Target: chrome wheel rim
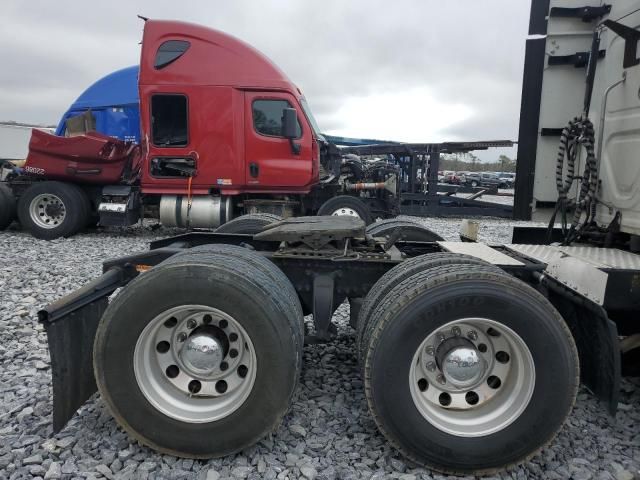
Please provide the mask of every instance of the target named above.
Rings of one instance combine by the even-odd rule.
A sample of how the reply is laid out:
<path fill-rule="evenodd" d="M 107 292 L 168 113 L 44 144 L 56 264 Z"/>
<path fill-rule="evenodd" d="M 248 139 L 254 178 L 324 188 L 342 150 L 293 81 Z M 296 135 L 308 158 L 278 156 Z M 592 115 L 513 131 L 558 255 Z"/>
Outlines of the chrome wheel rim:
<path fill-rule="evenodd" d="M 349 216 L 359 218 L 361 218 L 359 214 L 353 209 L 348 207 L 342 207 L 336 210 L 330 215 L 335 216 Z"/>
<path fill-rule="evenodd" d="M 154 407 L 169 417 L 188 423 L 205 423 L 222 419 L 237 410 L 249 396 L 255 382 L 257 362 L 252 341 L 240 323 L 228 314 L 212 307 L 199 305 L 185 305 L 167 310 L 151 320 L 139 336 L 134 353 L 134 372 L 138 386 L 145 397 Z"/>
<path fill-rule="evenodd" d="M 430 423 L 443 432 L 462 437 L 477 437 L 489 435 L 505 428 L 516 420 L 529 405 L 535 384 L 535 367 L 530 350 L 519 335 L 501 323 L 486 318 L 465 318 L 447 323 L 430 334 L 420 345 L 414 355 L 409 374 L 410 389 L 413 401 L 420 414 Z"/>
<path fill-rule="evenodd" d="M 58 196 L 51 194 L 40 194 L 33 198 L 29 206 L 29 212 L 32 222 L 41 228 L 48 229 L 52 229 L 61 225 L 66 217 L 66 208 L 62 200 Z"/>

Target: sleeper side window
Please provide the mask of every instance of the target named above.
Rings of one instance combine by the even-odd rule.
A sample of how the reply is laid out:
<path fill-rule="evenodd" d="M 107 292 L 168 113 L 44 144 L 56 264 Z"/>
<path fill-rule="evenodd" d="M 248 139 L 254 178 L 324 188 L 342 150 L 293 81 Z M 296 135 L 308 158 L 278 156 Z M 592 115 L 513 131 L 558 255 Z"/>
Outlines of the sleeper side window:
<path fill-rule="evenodd" d="M 174 40 L 170 40 L 161 44 L 156 53 L 154 68 L 159 70 L 167 66 L 175 61 L 183 55 L 188 49 L 190 45 L 189 41 Z"/>
<path fill-rule="evenodd" d="M 282 125 L 283 110 L 286 108 L 291 108 L 291 104 L 286 100 L 266 99 L 254 100 L 252 105 L 253 115 L 253 121 L 255 130 L 260 134 L 268 136 L 283 137 L 282 132 L 283 123 Z M 296 138 L 302 137 L 302 130 L 299 121 L 297 123 L 297 134 Z"/>
<path fill-rule="evenodd" d="M 151 100 L 152 132 L 152 140 L 154 145 L 160 147 L 182 147 L 188 145 L 188 114 L 187 99 L 185 95 L 167 94 L 160 94 L 158 95 L 153 95 Z"/>

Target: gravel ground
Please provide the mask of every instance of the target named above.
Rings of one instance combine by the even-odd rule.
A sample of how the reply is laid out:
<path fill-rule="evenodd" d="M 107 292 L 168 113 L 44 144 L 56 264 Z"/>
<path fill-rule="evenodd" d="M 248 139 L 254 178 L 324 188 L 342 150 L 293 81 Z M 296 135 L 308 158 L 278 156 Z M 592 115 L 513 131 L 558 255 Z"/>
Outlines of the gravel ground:
<path fill-rule="evenodd" d="M 304 355 L 304 368 L 295 401 L 284 422 L 274 434 L 238 455 L 205 462 L 181 459 L 156 453 L 131 441 L 116 425 L 99 397 L 92 398 L 58 435 L 53 435 L 51 423 L 52 401 L 51 378 L 45 332 L 34 320 L 38 309 L 99 275 L 101 260 L 145 249 L 149 241 L 167 234 L 167 230 L 133 228 L 84 235 L 50 242 L 38 241 L 19 231 L 1 232 L 0 271 L 0 478 L 188 478 L 203 479 L 236 478 L 316 478 L 320 479 L 395 478 L 447 478 L 422 469 L 415 469 L 397 456 L 377 430 L 367 411 L 362 384 L 353 347 L 354 335 L 348 324 L 348 311 L 344 305 L 337 310 L 338 338 L 330 344 L 306 347 Z M 580 392 L 574 412 L 556 440 L 533 460 L 496 478 L 603 479 L 640 479 L 640 378 L 623 380 L 620 407 L 615 419 L 610 418 L 594 398 L 584 390 Z M 483 220 L 479 239 L 485 241 L 508 242 L 513 222 L 505 220 Z M 459 221 L 448 219 L 423 219 L 425 223 L 449 239 L 456 239 Z"/>

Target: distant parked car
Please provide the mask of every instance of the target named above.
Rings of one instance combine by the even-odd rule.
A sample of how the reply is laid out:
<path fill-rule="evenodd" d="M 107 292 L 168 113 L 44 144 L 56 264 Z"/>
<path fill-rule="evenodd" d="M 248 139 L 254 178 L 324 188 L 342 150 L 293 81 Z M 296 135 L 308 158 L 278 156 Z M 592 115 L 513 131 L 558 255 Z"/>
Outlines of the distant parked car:
<path fill-rule="evenodd" d="M 463 184 L 464 184 L 468 186 L 475 187 L 476 187 L 480 186 L 481 182 L 481 178 L 480 173 L 476 172 L 468 172 L 464 175 Z"/>
<path fill-rule="evenodd" d="M 499 188 L 501 181 L 495 173 L 485 172 L 470 172 L 464 176 L 464 184 L 473 187 L 495 187 Z"/>
<path fill-rule="evenodd" d="M 456 173 L 457 172 L 449 171 L 445 171 L 444 174 L 444 182 L 447 183 L 451 184 L 455 184 L 457 185 L 461 183 L 460 178 Z"/>
<path fill-rule="evenodd" d="M 497 174 L 488 172 L 482 172 L 481 175 L 481 187 L 496 187 L 500 188 L 501 181 Z"/>
<path fill-rule="evenodd" d="M 500 172 L 499 171 L 498 176 L 501 182 L 502 182 L 499 188 L 513 188 L 515 184 L 516 174 L 512 172 Z"/>
<path fill-rule="evenodd" d="M 471 172 L 465 171 L 458 171 L 460 172 L 456 172 L 456 176 L 458 177 L 460 184 L 465 184 L 466 180 L 466 175 L 470 173 Z"/>

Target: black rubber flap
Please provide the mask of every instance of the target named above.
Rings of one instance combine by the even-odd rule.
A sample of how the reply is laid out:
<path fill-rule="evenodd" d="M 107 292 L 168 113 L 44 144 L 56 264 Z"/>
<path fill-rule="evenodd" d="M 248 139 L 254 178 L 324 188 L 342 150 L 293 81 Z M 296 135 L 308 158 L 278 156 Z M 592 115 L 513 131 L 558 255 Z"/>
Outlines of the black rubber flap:
<path fill-rule="evenodd" d="M 103 297 L 69 314 L 53 323 L 45 323 L 51 360 L 53 391 L 53 428 L 56 433 L 61 430 L 76 411 L 97 390 L 93 370 L 93 342 L 98 324 L 108 304 L 108 297 Z"/>

